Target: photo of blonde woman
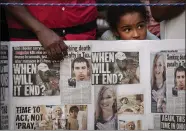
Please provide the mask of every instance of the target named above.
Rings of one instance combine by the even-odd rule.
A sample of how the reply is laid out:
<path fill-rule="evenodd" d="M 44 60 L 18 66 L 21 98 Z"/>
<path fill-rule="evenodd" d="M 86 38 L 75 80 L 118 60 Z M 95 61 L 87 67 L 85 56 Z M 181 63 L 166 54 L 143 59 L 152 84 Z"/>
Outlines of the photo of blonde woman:
<path fill-rule="evenodd" d="M 166 103 L 166 74 L 165 59 L 163 54 L 159 53 L 157 53 L 154 58 L 152 66 L 152 70 L 151 85 L 151 111 L 154 113 L 161 113 L 166 112 L 165 109 L 167 107 L 163 105 Z"/>
<path fill-rule="evenodd" d="M 100 88 L 95 87 L 95 91 L 97 89 L 99 90 L 97 94 L 97 102 L 95 108 L 96 108 L 95 119 L 95 130 L 116 130 L 117 128 L 117 116 L 116 114 L 117 110 L 116 93 L 116 87 L 107 86 L 103 86 Z"/>

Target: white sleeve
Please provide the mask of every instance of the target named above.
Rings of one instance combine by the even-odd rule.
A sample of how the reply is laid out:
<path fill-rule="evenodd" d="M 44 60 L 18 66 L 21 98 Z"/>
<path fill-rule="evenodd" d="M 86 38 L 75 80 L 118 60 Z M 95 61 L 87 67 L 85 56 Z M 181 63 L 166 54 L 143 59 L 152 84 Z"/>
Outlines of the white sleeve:
<path fill-rule="evenodd" d="M 116 40 L 116 38 L 110 30 L 108 30 L 104 32 L 101 37 L 101 40 Z"/>
<path fill-rule="evenodd" d="M 147 31 L 147 35 L 146 39 L 149 40 L 159 40 L 159 38 L 153 34 L 148 30 Z"/>

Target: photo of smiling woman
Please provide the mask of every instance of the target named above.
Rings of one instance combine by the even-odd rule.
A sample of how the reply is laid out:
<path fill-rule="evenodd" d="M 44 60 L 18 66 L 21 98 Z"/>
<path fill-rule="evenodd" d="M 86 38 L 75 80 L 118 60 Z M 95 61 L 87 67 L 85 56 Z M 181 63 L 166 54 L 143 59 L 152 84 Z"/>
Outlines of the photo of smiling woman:
<path fill-rule="evenodd" d="M 156 113 L 165 113 L 166 111 L 166 80 L 166 74 L 165 59 L 163 54 L 159 53 L 158 52 L 155 56 L 153 60 L 152 69 L 151 87 L 152 91 L 151 92 L 151 112 Z"/>
<path fill-rule="evenodd" d="M 116 87 L 109 86 L 107 85 L 108 86 L 103 86 L 100 88 L 97 86 L 95 89 L 97 93 L 97 102 L 95 108 L 96 112 L 95 113 L 95 130 L 117 130 L 117 117 L 116 113 L 117 113 L 116 91 Z"/>

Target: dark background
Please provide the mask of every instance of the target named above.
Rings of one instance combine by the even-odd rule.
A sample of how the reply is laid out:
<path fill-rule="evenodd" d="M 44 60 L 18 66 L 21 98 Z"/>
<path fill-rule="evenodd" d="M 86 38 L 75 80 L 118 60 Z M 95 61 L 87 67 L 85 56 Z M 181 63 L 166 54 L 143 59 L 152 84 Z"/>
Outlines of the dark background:
<path fill-rule="evenodd" d="M 0 8 L 0 40 L 3 41 L 9 41 L 8 28 L 6 20 L 5 11 L 3 7 L 1 5 Z"/>

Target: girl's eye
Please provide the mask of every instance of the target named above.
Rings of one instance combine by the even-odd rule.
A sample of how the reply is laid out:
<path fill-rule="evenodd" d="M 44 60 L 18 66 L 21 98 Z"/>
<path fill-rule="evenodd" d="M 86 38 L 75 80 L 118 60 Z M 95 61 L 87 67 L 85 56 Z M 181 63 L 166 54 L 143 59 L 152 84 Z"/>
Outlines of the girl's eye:
<path fill-rule="evenodd" d="M 142 29 L 141 28 L 145 27 L 145 24 L 141 24 L 137 26 L 138 29 Z"/>
<path fill-rule="evenodd" d="M 131 29 L 129 28 L 125 28 L 127 29 L 122 30 L 127 33 L 131 31 Z"/>

